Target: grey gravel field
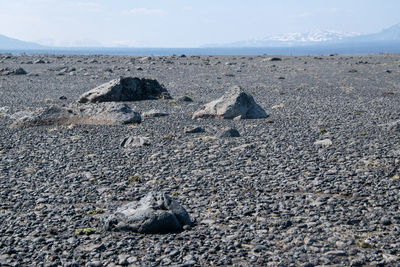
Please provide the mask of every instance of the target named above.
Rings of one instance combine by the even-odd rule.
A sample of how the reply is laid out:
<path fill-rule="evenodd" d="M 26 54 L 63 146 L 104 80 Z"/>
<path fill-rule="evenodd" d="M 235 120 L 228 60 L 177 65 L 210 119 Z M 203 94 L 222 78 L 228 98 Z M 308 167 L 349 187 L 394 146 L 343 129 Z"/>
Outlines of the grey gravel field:
<path fill-rule="evenodd" d="M 272 61 L 270 56 L 184 56 L 156 57 L 37 55 L 0 55 L 0 266 L 304 266 L 400 266 L 400 55 L 328 56 L 281 57 Z M 151 111 L 139 124 L 117 125 L 54 125 L 19 128 L 11 127 L 14 113 L 52 105 L 65 106 L 75 102 L 85 92 L 120 76 L 155 79 L 167 89 L 173 99 L 145 100 L 125 103 L 140 114 Z M 109 231 L 104 228 L 104 221 L 120 206 L 140 199 L 152 191 L 160 191 L 168 194 L 186 209 L 194 224 L 180 232 L 165 234 L 149 234 Z M 263 119 L 234 120 L 214 119 L 193 120 L 191 115 L 205 104 L 218 98 L 234 85 L 245 89 L 269 116 Z M 123 140 L 131 136 L 145 137 L 146 145 L 120 146 Z M 235 128 L 241 136 L 230 137 L 219 134 L 222 129 Z M 194 101 L 182 101 L 187 96 Z"/>

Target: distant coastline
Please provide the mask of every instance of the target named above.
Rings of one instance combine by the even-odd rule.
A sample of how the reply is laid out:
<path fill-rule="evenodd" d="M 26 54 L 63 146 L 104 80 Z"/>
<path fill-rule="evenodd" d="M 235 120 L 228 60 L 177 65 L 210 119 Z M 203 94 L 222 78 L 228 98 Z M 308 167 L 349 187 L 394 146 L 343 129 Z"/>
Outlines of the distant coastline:
<path fill-rule="evenodd" d="M 339 45 L 319 45 L 291 47 L 225 47 L 189 48 L 103 48 L 99 47 L 65 48 L 22 49 L 0 49 L 0 53 L 24 54 L 60 54 L 93 55 L 97 54 L 102 55 L 114 55 L 137 56 L 155 56 L 190 55 L 263 55 L 292 55 L 296 56 L 340 54 L 369 54 L 392 53 L 400 53 L 400 41 L 398 42 L 376 42 L 356 44 L 351 45 L 347 44 Z"/>

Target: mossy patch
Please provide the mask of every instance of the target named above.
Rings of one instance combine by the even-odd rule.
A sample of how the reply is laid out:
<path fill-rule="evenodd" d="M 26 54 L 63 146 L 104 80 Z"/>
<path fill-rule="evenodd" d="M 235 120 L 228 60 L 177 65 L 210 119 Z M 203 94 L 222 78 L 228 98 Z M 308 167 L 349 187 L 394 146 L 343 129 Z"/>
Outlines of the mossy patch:
<path fill-rule="evenodd" d="M 90 235 L 95 233 L 98 231 L 94 228 L 80 228 L 75 230 L 75 235 Z"/>
<path fill-rule="evenodd" d="M 90 210 L 86 213 L 89 215 L 93 215 L 100 214 L 104 213 L 104 210 L 102 209 L 93 209 L 91 210 Z"/>
<path fill-rule="evenodd" d="M 130 177 L 129 176 L 128 181 L 131 183 L 140 183 L 140 177 L 135 175 Z"/>

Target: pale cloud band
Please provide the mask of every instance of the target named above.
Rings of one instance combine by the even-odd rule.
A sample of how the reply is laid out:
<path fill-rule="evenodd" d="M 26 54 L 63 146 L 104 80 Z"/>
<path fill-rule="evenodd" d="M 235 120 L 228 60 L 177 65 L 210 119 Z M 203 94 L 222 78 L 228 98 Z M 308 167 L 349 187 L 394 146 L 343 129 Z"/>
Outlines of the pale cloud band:
<path fill-rule="evenodd" d="M 134 8 L 126 11 L 123 11 L 123 14 L 127 15 L 131 14 L 148 15 L 165 15 L 166 13 L 167 12 L 161 9 L 157 9 L 141 8 Z"/>

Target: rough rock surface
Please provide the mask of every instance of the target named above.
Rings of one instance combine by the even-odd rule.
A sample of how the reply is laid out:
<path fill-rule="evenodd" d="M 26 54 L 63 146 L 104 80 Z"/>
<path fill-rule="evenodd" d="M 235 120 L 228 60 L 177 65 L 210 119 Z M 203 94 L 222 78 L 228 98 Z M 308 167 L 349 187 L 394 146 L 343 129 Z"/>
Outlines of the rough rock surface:
<path fill-rule="evenodd" d="M 23 266 L 314 266 L 396 266 L 400 260 L 400 132 L 389 125 L 400 120 L 400 55 L 281 56 L 281 62 L 268 61 L 271 56 L 180 56 L 157 57 L 141 62 L 137 56 L 75 55 L 22 55 L 0 54 L 1 68 L 15 69 L 21 67 L 40 76 L 12 75 L 0 76 L 0 265 Z M 8 127 L 13 121 L 8 114 L 50 106 L 67 107 L 86 91 L 120 76 L 153 77 L 166 86 L 173 96 L 191 96 L 195 102 L 141 101 L 126 103 L 134 110 L 141 113 L 154 108 L 166 112 L 170 116 L 144 120 L 140 124 L 120 125 L 58 125 L 18 128 Z M 160 188 L 186 208 L 195 224 L 189 229 L 171 234 L 140 234 L 132 232 L 103 231 L 104 221 L 120 207 Z M 261 120 L 192 120 L 190 116 L 204 104 L 220 97 L 233 84 L 245 87 L 270 116 Z M 122 139 L 131 136 L 150 137 L 151 145 L 126 149 L 120 146 Z M 240 131 L 240 138 L 213 138 L 218 130 L 232 127 Z M 202 134 L 185 134 L 183 128 L 197 125 L 208 130 Z M 332 139 L 332 146 L 315 146 L 315 140 Z M 42 58 L 47 64 L 27 64 Z M 67 66 L 73 72 L 58 75 Z M 282 103 L 284 108 L 269 108 Z M 234 73 L 234 77 L 225 76 L 224 73 Z M 348 73 L 354 67 L 358 73 Z"/>
<path fill-rule="evenodd" d="M 251 95 L 245 92 L 238 86 L 234 86 L 223 95 L 222 97 L 207 104 L 201 109 L 195 112 L 192 117 L 193 119 L 204 118 L 212 118 L 235 119 L 254 119 L 265 118 L 268 116 L 264 110 L 256 103 Z"/>
<path fill-rule="evenodd" d="M 99 125 L 111 125 L 120 124 L 141 123 L 141 114 L 131 109 L 128 105 L 120 103 L 97 103 L 99 104 L 79 105 L 72 104 L 67 107 L 53 106 L 42 108 L 38 108 L 33 111 L 23 111 L 15 113 L 11 117 L 14 121 L 12 124 L 13 127 L 28 127 L 46 125 L 59 125 L 76 124 Z"/>
<path fill-rule="evenodd" d="M 169 95 L 166 89 L 155 80 L 142 78 L 143 79 L 129 77 L 125 78 L 121 77 L 108 82 L 103 84 L 83 94 L 78 100 L 78 102 L 83 103 L 111 102 L 116 101 L 131 101 L 150 100 L 162 98 L 168 98 Z"/>
<path fill-rule="evenodd" d="M 166 194 L 161 192 L 151 192 L 138 202 L 131 202 L 117 209 L 116 213 L 105 221 L 105 230 L 130 231 L 148 234 L 171 233 L 181 231 L 185 225 L 191 225 L 192 223 L 186 210 L 175 200 Z"/>

